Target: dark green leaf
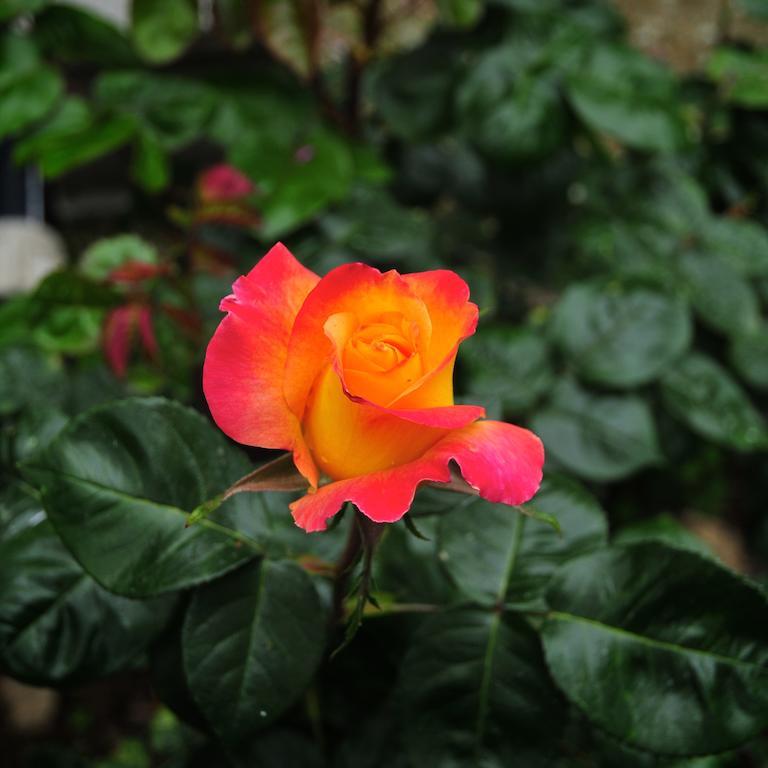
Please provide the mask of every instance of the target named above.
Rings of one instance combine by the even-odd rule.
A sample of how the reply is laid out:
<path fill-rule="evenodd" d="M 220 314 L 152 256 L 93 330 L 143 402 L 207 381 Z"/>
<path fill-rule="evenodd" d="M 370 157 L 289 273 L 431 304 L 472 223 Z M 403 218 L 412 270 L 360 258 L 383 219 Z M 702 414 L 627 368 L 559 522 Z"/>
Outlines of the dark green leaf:
<path fill-rule="evenodd" d="M 53 4 L 36 16 L 33 33 L 42 51 L 61 61 L 69 63 L 92 62 L 101 66 L 118 66 L 133 63 L 136 59 L 129 42 L 123 33 L 115 26 L 101 16 L 91 13 L 86 10 L 62 4 Z"/>
<path fill-rule="evenodd" d="M 747 395 L 731 377 L 728 372 L 713 360 L 701 354 L 696 353 L 690 355 L 667 372 L 662 379 L 662 390 L 667 407 L 693 430 L 704 437 L 731 448 L 742 451 L 750 451 L 766 447 L 768 443 L 768 432 L 763 418 L 750 401 Z"/>
<path fill-rule="evenodd" d="M 744 276 L 768 276 L 768 232 L 755 221 L 726 218 L 712 218 L 704 234 L 704 241 L 706 249 Z"/>
<path fill-rule="evenodd" d="M 217 90 L 200 80 L 158 74 L 146 71 L 118 71 L 106 71 L 97 78 L 95 89 L 95 102 L 99 106 L 131 118 L 138 127 L 149 130 L 167 151 L 181 148 L 200 136 L 207 127 L 215 111 L 220 105 Z"/>
<path fill-rule="evenodd" d="M 51 119 L 35 133 L 19 142 L 14 156 L 21 162 L 33 161 L 46 176 L 55 177 L 71 169 L 89 162 L 118 148 L 130 140 L 136 129 L 134 117 L 121 115 L 112 117 L 96 119 L 92 116 L 86 103 L 75 97 L 70 97 L 63 101 L 60 109 Z"/>
<path fill-rule="evenodd" d="M 482 398 L 498 398 L 506 411 L 515 412 L 528 410 L 544 394 L 549 390 L 554 382 L 554 377 L 547 343 L 539 333 L 530 329 L 511 329 L 499 326 L 481 329 L 461 345 L 460 364 L 468 369 L 469 376 L 468 389 L 470 395 L 476 395 Z"/>
<path fill-rule="evenodd" d="M 682 254 L 679 263 L 683 283 L 702 322 L 717 330 L 730 334 L 741 334 L 753 332 L 758 327 L 760 313 L 757 295 L 747 280 L 724 261 L 715 256 L 692 252 Z"/>
<path fill-rule="evenodd" d="M 0 10 L 0 21 L 11 19 L 15 16 L 30 13 L 34 13 L 47 5 L 50 0 L 5 0 Z"/>
<path fill-rule="evenodd" d="M 458 52 L 446 41 L 436 39 L 414 51 L 384 61 L 369 75 L 372 100 L 390 129 L 398 135 L 412 141 L 427 139 L 444 131 L 449 123 L 451 91 L 456 74 Z"/>
<path fill-rule="evenodd" d="M 569 287 L 556 308 L 553 319 L 553 332 L 556 340 L 581 376 L 595 383 L 618 387 L 632 387 L 651 382 L 675 359 L 681 355 L 690 343 L 691 325 L 688 309 L 684 302 L 641 288 L 626 290 L 610 290 L 594 284 L 580 283 Z"/>
<path fill-rule="evenodd" d="M 575 110 L 584 121 L 595 130 L 606 133 L 633 148 L 665 152 L 679 148 L 685 140 L 685 126 L 680 108 L 680 99 L 674 78 L 661 64 L 629 48 L 599 45 L 592 50 L 589 60 L 568 78 L 568 93 Z"/>
<path fill-rule="evenodd" d="M 188 512 L 248 472 L 248 462 L 209 424 L 195 412 L 168 401 L 148 398 L 124 400 L 94 409 L 71 423 L 27 471 L 42 488 L 44 506 L 61 537 L 83 566 L 100 584 L 121 595 L 144 596 L 183 588 L 214 578 L 253 557 L 256 551 L 247 539 L 266 525 L 245 493 L 228 500 L 215 515 L 192 528 L 184 528 Z"/>
<path fill-rule="evenodd" d="M 291 563 L 262 560 L 201 588 L 194 594 L 185 619 L 182 642 L 185 668 L 191 691 L 197 703 L 219 736 L 230 746 L 242 745 L 257 730 L 271 723 L 297 699 L 308 685 L 320 661 L 324 648 L 326 629 L 326 616 L 310 578 L 297 566 Z"/>
<path fill-rule="evenodd" d="M 764 390 L 768 389 L 768 327 L 763 324 L 755 333 L 739 335 L 732 339 L 731 346 L 731 358 L 737 371 L 750 385 Z"/>
<path fill-rule="evenodd" d="M 562 703 L 548 680 L 537 636 L 521 619 L 511 615 L 476 609 L 460 609 L 437 615 L 426 620 L 413 638 L 400 670 L 398 706 L 405 741 L 413 765 L 438 766 L 449 768 L 472 765 L 494 768 L 516 765 L 535 767 L 552 765 L 564 719 Z"/>
<path fill-rule="evenodd" d="M 548 453 L 566 467 L 582 477 L 602 481 L 618 480 L 644 467 L 659 463 L 661 458 L 655 426 L 650 409 L 643 399 L 633 396 L 594 396 L 584 391 L 567 378 L 558 385 L 549 404 L 535 415 L 532 421 L 532 429 L 541 437 Z"/>
<path fill-rule="evenodd" d="M 21 346 L 8 346 L 0 349 L 0 414 L 4 414 L 14 412 L 31 403 L 48 401 L 56 392 L 60 382 L 60 371 L 52 358 L 40 350 L 33 347 Z"/>
<path fill-rule="evenodd" d="M 52 684 L 104 676 L 124 668 L 135 660 L 162 628 L 170 606 L 167 600 L 142 602 L 122 598 L 106 592 L 87 575 L 63 546 L 38 505 L 33 515 L 25 515 L 25 525 L 13 527 L 15 520 L 10 520 L 11 534 L 0 538 L 0 665 L 7 674 L 38 684 Z"/>
<path fill-rule="evenodd" d="M 701 539 L 688 530 L 675 517 L 664 514 L 637 522 L 622 528 L 612 537 L 612 542 L 618 545 L 624 545 L 650 541 L 657 542 L 681 549 L 687 549 L 707 557 L 713 557 L 713 553 Z"/>
<path fill-rule="evenodd" d="M 457 108 L 464 136 L 490 155 L 504 160 L 515 161 L 539 157 L 553 151 L 563 141 L 565 116 L 557 86 L 553 79 L 538 73 L 530 75 L 520 68 L 526 66 L 527 47 L 522 54 L 517 46 L 503 45 L 486 53 L 476 62 L 460 85 L 456 92 Z"/>
<path fill-rule="evenodd" d="M 552 572 L 567 559 L 603 545 L 607 537 L 607 523 L 603 512 L 595 500 L 577 484 L 562 477 L 550 474 L 546 477 L 539 494 L 523 508 L 541 511 L 553 516 L 560 523 L 561 533 L 522 516 L 514 508 L 471 498 L 440 518 L 438 533 L 439 558 L 460 589 L 475 601 L 492 605 L 498 602 L 538 603 L 544 586 Z"/>
<path fill-rule="evenodd" d="M 768 604 L 761 591 L 710 561 L 692 553 L 655 544 L 644 544 L 600 550 L 565 564 L 555 575 L 546 593 L 551 612 L 541 631 L 548 664 L 556 682 L 590 720 L 617 738 L 642 749 L 673 755 L 691 755 L 726 750 L 758 734 L 768 723 Z"/>
<path fill-rule="evenodd" d="M 143 58 L 152 63 L 165 63 L 179 56 L 191 43 L 198 34 L 198 24 L 197 5 L 195 0 L 165 0 L 161 3 L 151 0 L 132 0 L 131 9 L 132 37 L 137 50 Z"/>
<path fill-rule="evenodd" d="M 63 93 L 63 83 L 59 74 L 48 67 L 39 67 L 22 74 L 3 90 L 0 90 L 0 137 L 16 133 L 29 127 L 53 109 Z"/>

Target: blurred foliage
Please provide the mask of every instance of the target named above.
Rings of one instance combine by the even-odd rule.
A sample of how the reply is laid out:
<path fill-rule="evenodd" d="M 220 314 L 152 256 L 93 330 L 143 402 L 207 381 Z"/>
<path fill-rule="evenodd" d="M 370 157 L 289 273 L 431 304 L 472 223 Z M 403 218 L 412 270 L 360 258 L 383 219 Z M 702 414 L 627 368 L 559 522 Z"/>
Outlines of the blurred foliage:
<path fill-rule="evenodd" d="M 768 716 L 768 605 L 761 587 L 729 571 L 681 522 L 690 508 L 722 518 L 739 531 L 754 579 L 764 581 L 768 556 L 768 425 L 768 54 L 722 37 L 703 71 L 682 77 L 628 45 L 621 20 L 608 3 L 597 0 L 376 0 L 349 2 L 216 0 L 209 20 L 193 0 L 133 1 L 128 31 L 63 2 L 7 0 L 0 9 L 0 137 L 11 140 L 16 161 L 37 167 L 54 189 L 81 169 L 122 168 L 138 206 L 129 226 L 72 253 L 72 264 L 0 308 L 0 671 L 34 683 L 63 686 L 147 666 L 162 707 L 145 729 L 111 745 L 111 754 L 26 745 L 24 766 L 274 765 L 331 766 L 561 766 L 716 768 L 765 765 Z M 375 553 L 375 597 L 352 644 L 328 661 L 331 565 L 338 559 L 351 520 L 318 537 L 295 530 L 282 495 L 237 496 L 182 538 L 185 516 L 253 466 L 201 416 L 200 367 L 221 298 L 277 237 L 320 273 L 351 259 L 408 272 L 447 266 L 465 276 L 482 311 L 479 331 L 461 347 L 456 379 L 458 397 L 537 431 L 547 448 L 546 483 L 524 516 L 478 499 L 421 491 L 411 515 L 428 540 L 392 525 Z M 761 0 L 741 0 L 745 11 L 765 16 Z M 539 520 L 558 519 L 560 535 Z"/>

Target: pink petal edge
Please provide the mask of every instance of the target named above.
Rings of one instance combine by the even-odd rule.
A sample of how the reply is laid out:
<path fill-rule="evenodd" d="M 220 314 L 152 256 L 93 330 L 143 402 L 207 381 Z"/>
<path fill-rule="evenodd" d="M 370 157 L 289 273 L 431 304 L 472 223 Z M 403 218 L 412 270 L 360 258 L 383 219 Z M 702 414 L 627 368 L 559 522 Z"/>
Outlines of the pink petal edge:
<path fill-rule="evenodd" d="M 514 425 L 495 421 L 480 421 L 451 432 L 426 451 L 422 457 L 412 462 L 370 474 L 330 483 L 290 504 L 296 524 L 308 532 L 325 530 L 328 519 L 337 513 L 345 502 L 350 501 L 371 520 L 381 523 L 397 521 L 409 510 L 419 484 L 428 481 L 447 483 L 451 479 L 450 462 L 456 462 L 465 481 L 479 492 L 480 496 L 492 502 L 519 505 L 533 497 L 541 484 L 544 450 L 541 441 L 530 431 Z"/>

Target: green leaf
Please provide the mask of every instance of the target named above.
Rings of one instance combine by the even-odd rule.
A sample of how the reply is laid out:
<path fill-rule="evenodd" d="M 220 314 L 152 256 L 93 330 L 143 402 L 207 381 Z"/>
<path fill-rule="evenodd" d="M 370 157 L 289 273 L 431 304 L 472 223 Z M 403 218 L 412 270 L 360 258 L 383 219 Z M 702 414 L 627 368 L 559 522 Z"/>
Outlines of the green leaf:
<path fill-rule="evenodd" d="M 549 404 L 537 413 L 532 420 L 532 428 L 541 438 L 549 455 L 579 476 L 603 482 L 621 479 L 645 467 L 658 463 L 662 460 L 655 426 L 650 409 L 645 400 L 635 396 L 596 396 L 587 393 L 570 380 L 566 379 L 559 383 Z"/>
<path fill-rule="evenodd" d="M 169 184 L 171 175 L 170 161 L 162 145 L 150 131 L 145 130 L 138 133 L 134 149 L 132 170 L 134 177 L 144 189 L 150 192 L 156 192 L 162 190 Z"/>
<path fill-rule="evenodd" d="M 731 359 L 736 370 L 750 385 L 763 390 L 768 390 L 768 326 L 762 323 L 757 331 L 749 334 L 739 335 L 731 340 Z"/>
<path fill-rule="evenodd" d="M 750 109 L 763 109 L 768 107 L 768 53 L 761 50 L 748 51 L 724 47 L 716 50 L 712 55 L 707 66 L 707 71 L 710 78 L 718 84 L 725 100 L 733 104 Z"/>
<path fill-rule="evenodd" d="M 59 74 L 51 68 L 42 66 L 23 73 L 3 90 L 0 90 L 0 138 L 16 133 L 29 127 L 42 118 L 55 107 L 63 92 L 63 82 Z"/>
<path fill-rule="evenodd" d="M 641 542 L 657 542 L 677 548 L 690 550 L 706 557 L 714 557 L 713 553 L 703 541 L 687 529 L 675 518 L 667 514 L 664 514 L 636 522 L 620 529 L 612 539 L 613 543 L 619 545 L 635 544 Z"/>
<path fill-rule="evenodd" d="M 0 415 L 14 412 L 29 404 L 47 401 L 55 395 L 59 387 L 61 374 L 58 367 L 50 357 L 42 351 L 33 347 L 23 346 L 7 346 L 0 349 Z"/>
<path fill-rule="evenodd" d="M 215 515 L 186 530 L 187 513 L 247 472 L 249 462 L 197 413 L 172 402 L 153 398 L 121 400 L 92 410 L 74 420 L 25 472 L 41 487 L 46 510 L 59 535 L 85 569 L 107 589 L 128 596 L 147 596 L 189 587 L 224 573 L 252 558 L 263 546 L 250 541 L 249 534 L 259 535 L 265 524 L 244 493 L 227 501 Z M 280 497 L 272 497 L 275 504 L 281 504 Z M 286 518 L 291 516 L 284 501 Z"/>
<path fill-rule="evenodd" d="M 240 746 L 257 730 L 273 722 L 296 700 L 310 683 L 323 654 L 327 620 L 311 579 L 302 569 L 292 563 L 261 560 L 197 590 L 193 596 L 185 619 L 182 639 L 185 669 L 193 697 L 216 732 L 229 747 Z"/>
<path fill-rule="evenodd" d="M 452 25 L 460 27 L 469 27 L 476 23 L 482 14 L 484 7 L 484 0 L 438 0 L 438 6 L 440 13 L 442 19 Z"/>
<path fill-rule="evenodd" d="M 151 0 L 132 0 L 131 9 L 131 34 L 137 50 L 142 57 L 153 64 L 165 63 L 178 57 L 192 42 L 198 36 L 198 26 L 197 3 L 193 0 L 165 0 L 161 3 Z"/>
<path fill-rule="evenodd" d="M 499 398 L 505 410 L 516 413 L 530 409 L 538 399 L 550 389 L 555 381 L 547 342 L 535 331 L 527 328 L 513 329 L 502 326 L 481 329 L 462 344 L 459 358 L 461 366 L 468 370 L 468 393 L 483 398 Z"/>
<path fill-rule="evenodd" d="M 751 451 L 768 446 L 768 432 L 763 418 L 750 401 L 746 394 L 723 367 L 710 358 L 694 352 L 668 371 L 662 379 L 662 390 L 665 402 L 670 411 L 701 436 L 728 447 L 741 451 Z"/>
<path fill-rule="evenodd" d="M 102 309 L 113 307 L 122 299 L 112 288 L 78 273 L 72 269 L 62 269 L 46 276 L 38 285 L 32 295 L 35 311 L 42 314 L 56 307 L 82 307 Z"/>
<path fill-rule="evenodd" d="M 352 155 L 346 142 L 330 130 L 320 128 L 307 135 L 305 143 L 308 158 L 305 162 L 293 149 L 289 152 L 278 150 L 271 157 L 264 154 L 264 148 L 260 146 L 258 154 L 245 155 L 241 149 L 235 156 L 241 161 L 235 164 L 258 182 L 266 194 L 260 208 L 264 218 L 263 233 L 265 238 L 275 238 L 304 222 L 328 206 L 331 202 L 342 199 L 348 192 L 354 177 L 354 165 Z"/>
<path fill-rule="evenodd" d="M 153 265 L 157 264 L 159 260 L 156 247 L 139 236 L 131 234 L 125 234 L 102 239 L 95 242 L 83 253 L 80 261 L 79 268 L 85 276 L 93 280 L 104 280 L 116 269 L 130 262 L 137 262 Z"/>
<path fill-rule="evenodd" d="M 64 547 L 39 506 L 35 504 L 33 514 L 29 515 L 6 536 L 0 536 L 0 668 L 15 677 L 40 685 L 52 685 L 104 676 L 129 666 L 161 630 L 171 607 L 167 600 L 139 601 L 125 599 L 106 592 L 87 575 Z"/>
<path fill-rule="evenodd" d="M 629 388 L 648 383 L 658 377 L 667 366 L 684 352 L 690 343 L 691 327 L 689 311 L 684 301 L 644 289 L 613 290 L 589 283 L 577 283 L 567 290 L 554 312 L 552 329 L 554 337 L 580 375 L 587 380 L 604 385 Z"/>
<path fill-rule="evenodd" d="M 67 97 L 53 116 L 34 133 L 20 140 L 16 146 L 13 157 L 19 162 L 34 162 L 46 176 L 55 177 L 73 168 L 87 163 L 100 156 L 116 149 L 128 141 L 135 132 L 136 125 L 133 117 L 119 116 L 96 119 L 85 101 L 77 97 Z"/>
<path fill-rule="evenodd" d="M 537 636 L 522 620 L 512 615 L 476 609 L 458 609 L 431 617 L 424 622 L 412 639 L 401 668 L 396 698 L 404 739 L 413 765 L 437 766 L 454 768 L 471 765 L 489 768 L 518 765 L 534 768 L 552 765 L 564 719 L 563 705 L 547 678 Z"/>
<path fill-rule="evenodd" d="M 513 508 L 472 498 L 441 517 L 438 529 L 438 557 L 454 581 L 464 594 L 481 604 L 493 605 L 500 601 L 521 604 L 539 604 L 543 589 L 549 577 L 558 565 L 570 558 L 603 545 L 607 538 L 607 520 L 595 499 L 577 484 L 561 476 L 549 473 L 535 498 L 524 507 L 531 511 L 545 512 L 558 520 L 561 529 L 559 533 L 521 515 Z"/>
<path fill-rule="evenodd" d="M 703 237 L 705 248 L 742 275 L 750 277 L 768 276 L 768 232 L 755 221 L 717 217 L 713 217 L 706 229 Z"/>
<path fill-rule="evenodd" d="M 5 0 L 0 10 L 0 21 L 4 21 L 22 14 L 34 13 L 47 5 L 50 0 Z"/>
<path fill-rule="evenodd" d="M 403 55 L 387 58 L 373 68 L 369 76 L 371 99 L 390 130 L 409 141 L 425 140 L 443 132 L 450 123 L 450 107 L 451 93 L 456 76 L 459 51 L 450 42 L 435 38 L 415 50 Z"/>
<path fill-rule="evenodd" d="M 565 116 L 557 84 L 553 78 L 539 72 L 532 74 L 525 72 L 527 49 L 524 45 L 522 55 L 515 44 L 505 44 L 483 54 L 470 70 L 456 91 L 456 104 L 463 134 L 469 140 L 493 157 L 512 162 L 540 157 L 552 152 L 559 146 L 564 137 Z"/>
<path fill-rule="evenodd" d="M 554 576 L 546 594 L 551 611 L 541 631 L 547 663 L 557 684 L 591 721 L 621 741 L 653 752 L 681 756 L 723 751 L 757 735 L 768 723 L 768 605 L 761 591 L 712 562 L 695 554 L 654 544 L 604 549 L 565 564 Z"/>
<path fill-rule="evenodd" d="M 579 116 L 593 129 L 608 134 L 632 148 L 669 153 L 677 149 L 685 142 L 685 126 L 680 108 L 680 98 L 674 77 L 661 64 L 630 48 L 607 45 L 597 45 L 583 66 L 571 74 L 567 81 L 569 99 Z"/>
<path fill-rule="evenodd" d="M 0 92 L 25 75 L 38 69 L 40 62 L 39 52 L 33 41 L 27 36 L 8 31 L 0 35 Z"/>
<path fill-rule="evenodd" d="M 57 60 L 69 63 L 91 62 L 101 66 L 117 66 L 135 63 L 137 59 L 128 40 L 121 30 L 101 16 L 80 8 L 57 3 L 45 8 L 35 19 L 33 34 L 42 51 Z"/>
<path fill-rule="evenodd" d="M 682 255 L 679 260 L 679 267 L 683 283 L 702 322 L 716 330 L 729 334 L 742 334 L 754 331 L 759 324 L 760 310 L 757 295 L 748 281 L 724 261 L 714 256 L 701 253 L 689 252 Z"/>
<path fill-rule="evenodd" d="M 166 150 L 180 149 L 200 137 L 221 104 L 221 98 L 217 90 L 204 81 L 166 75 L 145 71 L 106 71 L 99 76 L 95 84 L 94 95 L 96 106 L 131 119 L 138 128 L 148 129 Z M 249 131 L 254 129 L 249 125 Z"/>

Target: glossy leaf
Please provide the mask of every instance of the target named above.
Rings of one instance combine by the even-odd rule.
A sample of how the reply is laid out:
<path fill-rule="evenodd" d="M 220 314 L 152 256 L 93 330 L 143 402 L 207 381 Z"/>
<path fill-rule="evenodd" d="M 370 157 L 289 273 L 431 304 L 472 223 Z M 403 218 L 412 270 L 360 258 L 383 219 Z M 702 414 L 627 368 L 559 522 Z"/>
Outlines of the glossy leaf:
<path fill-rule="evenodd" d="M 650 409 L 644 400 L 635 396 L 602 396 L 589 394 L 569 380 L 564 380 L 556 388 L 550 403 L 537 413 L 532 420 L 532 428 L 543 440 L 547 453 L 570 470 L 585 478 L 602 481 L 618 480 L 644 467 L 660 462 L 661 458 L 656 431 Z"/>
<path fill-rule="evenodd" d="M 246 493 L 228 500 L 213 516 L 185 530 L 188 513 L 248 471 L 248 462 L 200 415 L 175 403 L 155 398 L 124 400 L 91 410 L 71 423 L 26 471 L 42 488 L 45 508 L 58 533 L 86 570 L 107 589 L 129 596 L 145 596 L 180 589 L 211 579 L 242 564 L 266 547 L 268 525 Z M 287 520 L 287 499 L 271 497 L 271 502 L 284 507 Z"/>
<path fill-rule="evenodd" d="M 498 612 L 475 609 L 458 609 L 431 617 L 423 623 L 413 638 L 400 670 L 398 706 L 405 741 L 413 765 L 456 767 L 470 765 L 498 768 L 511 765 L 550 766 L 557 749 L 564 717 L 563 705 L 547 677 L 537 636 L 519 617 Z"/>
<path fill-rule="evenodd" d="M 541 629 L 547 663 L 558 685 L 591 721 L 617 738 L 639 748 L 670 755 L 691 755 L 726 750 L 752 737 L 768 724 L 768 604 L 764 595 L 756 588 L 712 562 L 692 553 L 651 543 L 602 550 L 566 563 L 554 576 L 545 596 L 552 611 Z"/>
<path fill-rule="evenodd" d="M 460 365 L 468 371 L 468 392 L 481 398 L 499 398 L 503 408 L 511 412 L 520 412 L 528 409 L 554 384 L 554 375 L 547 343 L 541 335 L 530 329 L 512 330 L 499 326 L 488 328 L 483 328 L 461 345 Z"/>
<path fill-rule="evenodd" d="M 230 747 L 240 745 L 256 731 L 272 722 L 297 699 L 308 685 L 320 661 L 324 648 L 327 619 L 311 580 L 299 567 L 291 563 L 261 560 L 201 588 L 194 594 L 185 619 L 182 639 L 185 669 L 193 697 L 216 732 Z"/>
<path fill-rule="evenodd" d="M 581 376 L 596 383 L 616 387 L 632 387 L 647 383 L 657 377 L 671 362 L 682 354 L 690 343 L 691 327 L 689 312 L 683 301 L 641 288 L 613 291 L 594 284 L 583 283 L 570 286 L 555 310 L 553 321 L 553 336 Z"/>
<path fill-rule="evenodd" d="M 768 443 L 768 433 L 764 419 L 750 401 L 747 395 L 731 377 L 728 372 L 713 360 L 699 353 L 690 355 L 667 372 L 662 379 L 662 389 L 665 402 L 670 411 L 697 433 L 708 439 L 740 451 L 750 451 L 766 447 Z"/>
<path fill-rule="evenodd" d="M 30 500 L 26 509 L 19 509 L 20 498 L 16 515 L 5 524 L 6 536 L 0 531 L 0 668 L 12 676 L 38 684 L 55 684 L 104 676 L 129 666 L 162 629 L 171 605 L 167 599 L 142 602 L 111 595 L 87 575 L 64 547 L 39 506 Z"/>
<path fill-rule="evenodd" d="M 548 474 L 536 498 L 523 507 L 552 515 L 560 525 L 560 533 L 534 519 L 529 519 L 506 506 L 471 498 L 440 518 L 438 533 L 438 558 L 462 592 L 481 604 L 493 605 L 500 601 L 519 604 L 539 604 L 542 591 L 550 575 L 564 561 L 605 544 L 607 537 L 607 523 L 604 513 L 594 498 L 576 483 L 561 476 Z"/>

